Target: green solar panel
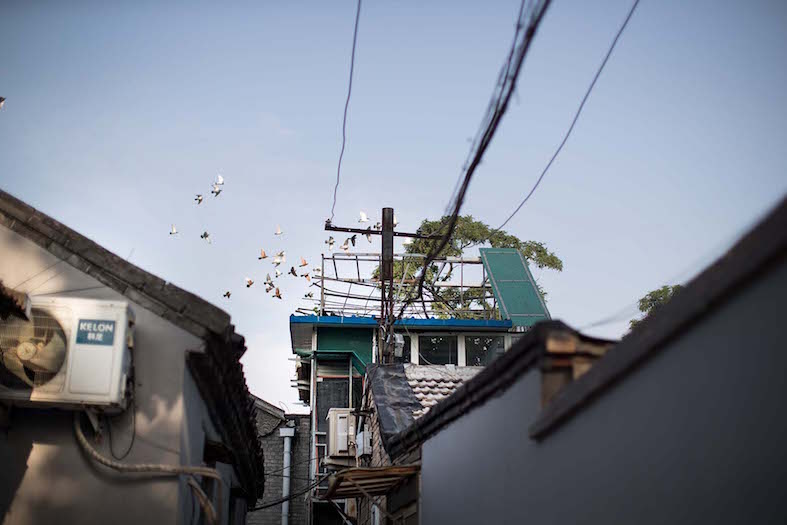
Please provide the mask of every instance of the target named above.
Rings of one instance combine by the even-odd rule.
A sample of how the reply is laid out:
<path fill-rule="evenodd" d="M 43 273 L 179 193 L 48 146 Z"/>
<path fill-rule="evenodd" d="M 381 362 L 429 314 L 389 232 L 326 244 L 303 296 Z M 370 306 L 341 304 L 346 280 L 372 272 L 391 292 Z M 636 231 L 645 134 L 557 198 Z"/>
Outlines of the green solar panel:
<path fill-rule="evenodd" d="M 540 321 L 550 319 L 550 315 L 543 299 L 529 270 L 527 262 L 519 250 L 512 248 L 480 248 L 480 255 L 503 318 L 511 320 L 514 326 L 530 326 Z"/>

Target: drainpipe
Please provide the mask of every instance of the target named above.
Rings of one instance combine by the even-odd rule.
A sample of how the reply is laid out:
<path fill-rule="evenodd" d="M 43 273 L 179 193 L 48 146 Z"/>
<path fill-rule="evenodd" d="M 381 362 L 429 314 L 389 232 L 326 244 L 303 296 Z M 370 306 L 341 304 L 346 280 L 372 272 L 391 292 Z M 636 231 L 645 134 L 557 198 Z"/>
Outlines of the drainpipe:
<path fill-rule="evenodd" d="M 295 433 L 295 429 L 291 427 L 280 428 L 280 437 L 284 438 L 283 468 L 282 481 L 282 498 L 284 499 L 281 510 L 281 521 L 282 525 L 288 525 L 289 509 L 289 499 L 287 499 L 290 495 L 291 440 Z"/>

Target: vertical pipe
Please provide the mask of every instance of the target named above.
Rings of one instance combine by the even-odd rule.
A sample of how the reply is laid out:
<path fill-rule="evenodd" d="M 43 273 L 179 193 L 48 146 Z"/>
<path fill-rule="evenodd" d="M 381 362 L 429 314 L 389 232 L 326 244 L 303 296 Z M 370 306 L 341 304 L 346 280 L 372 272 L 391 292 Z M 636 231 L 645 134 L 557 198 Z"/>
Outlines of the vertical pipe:
<path fill-rule="evenodd" d="M 280 436 L 284 438 L 283 468 L 282 469 L 282 494 L 281 521 L 282 525 L 288 525 L 289 510 L 290 482 L 291 458 L 291 440 L 294 435 L 295 428 L 287 427 L 280 429 Z"/>
<path fill-rule="evenodd" d="M 324 254 L 321 254 L 321 277 L 320 282 L 321 286 L 320 295 L 320 310 L 319 315 L 325 315 L 325 304 L 324 285 L 324 281 L 325 269 L 324 271 L 325 263 L 325 258 Z"/>

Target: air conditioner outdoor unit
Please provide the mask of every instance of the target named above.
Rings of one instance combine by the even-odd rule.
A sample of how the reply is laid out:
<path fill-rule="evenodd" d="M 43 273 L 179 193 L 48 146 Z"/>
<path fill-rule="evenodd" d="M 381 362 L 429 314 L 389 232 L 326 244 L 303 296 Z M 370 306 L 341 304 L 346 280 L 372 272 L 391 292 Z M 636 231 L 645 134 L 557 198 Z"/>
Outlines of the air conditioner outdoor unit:
<path fill-rule="evenodd" d="M 131 363 L 134 316 L 126 302 L 62 298 L 34 299 L 32 300 L 31 317 L 28 321 L 12 317 L 0 322 L 0 401 L 18 405 L 41 407 L 82 408 L 88 406 L 107 412 L 122 411 L 126 406 Z"/>
<path fill-rule="evenodd" d="M 334 457 L 345 457 L 354 456 L 354 448 L 352 440 L 355 435 L 354 422 L 354 418 L 350 413 L 352 409 L 348 408 L 329 408 L 327 419 L 329 423 L 328 446 L 328 455 Z"/>

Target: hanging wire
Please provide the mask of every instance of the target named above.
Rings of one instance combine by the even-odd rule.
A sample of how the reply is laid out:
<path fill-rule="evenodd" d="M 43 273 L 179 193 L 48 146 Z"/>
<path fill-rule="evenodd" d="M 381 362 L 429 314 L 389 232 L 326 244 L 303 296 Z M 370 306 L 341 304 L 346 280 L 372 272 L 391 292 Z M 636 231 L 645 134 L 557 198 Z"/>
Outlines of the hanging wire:
<path fill-rule="evenodd" d="M 483 124 L 471 156 L 471 160 L 465 171 L 464 177 L 453 200 L 452 211 L 447 223 L 442 229 L 444 232 L 442 238 L 432 248 L 425 259 L 417 287 L 417 293 L 404 301 L 398 317 L 402 315 L 407 307 L 422 295 L 428 268 L 449 242 L 457 224 L 459 214 L 472 178 L 496 132 L 499 125 L 506 111 L 517 81 L 526 54 L 529 49 L 538 28 L 552 0 L 545 0 L 536 5 L 531 12 L 525 9 L 526 0 L 522 0 L 517 28 L 515 34 L 519 35 L 523 26 L 527 26 L 520 43 L 515 42 L 512 46 L 515 50 L 510 52 L 504 69 L 505 73 L 502 83 L 498 83 L 489 106 L 489 110 Z"/>
<path fill-rule="evenodd" d="M 616 34 L 600 66 L 597 70 L 592 81 L 587 90 L 576 112 L 570 125 L 558 147 L 542 171 L 536 182 L 529 192 L 516 208 L 500 226 L 495 229 L 499 231 L 517 214 L 537 189 L 546 174 L 563 148 L 571 134 L 590 95 L 617 43 L 638 5 L 640 0 L 635 0 L 626 18 Z"/>
<path fill-rule="evenodd" d="M 357 40 L 358 27 L 361 7 L 361 0 L 358 0 L 357 5 L 352 47 L 349 79 L 347 95 L 344 110 L 342 125 L 342 143 L 338 163 L 336 181 L 333 194 L 333 204 L 332 202 L 330 221 L 332 222 L 334 218 L 337 195 L 340 180 L 341 168 L 346 142 L 346 128 L 348 109 L 351 96 L 353 78 L 355 55 Z"/>

